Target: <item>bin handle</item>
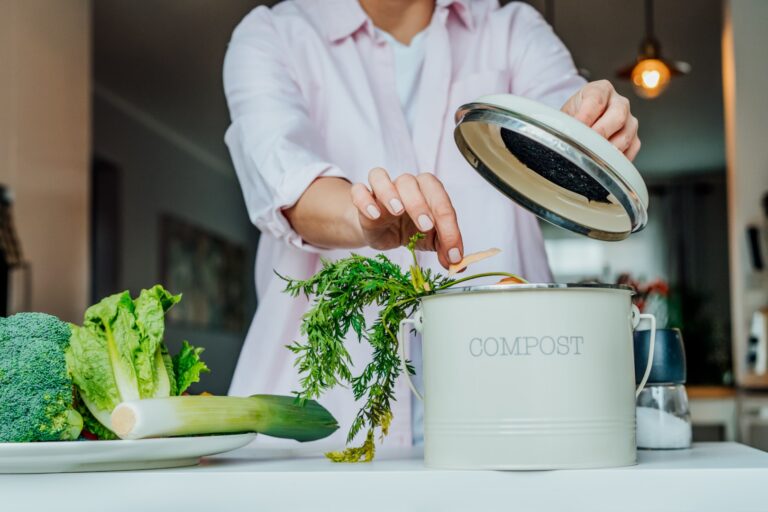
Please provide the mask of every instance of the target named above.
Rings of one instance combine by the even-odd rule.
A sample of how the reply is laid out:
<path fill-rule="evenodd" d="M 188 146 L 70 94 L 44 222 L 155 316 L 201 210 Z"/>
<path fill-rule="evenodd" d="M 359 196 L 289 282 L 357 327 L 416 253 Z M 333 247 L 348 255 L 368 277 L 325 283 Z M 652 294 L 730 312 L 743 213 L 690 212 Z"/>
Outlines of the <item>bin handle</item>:
<path fill-rule="evenodd" d="M 416 388 L 413 383 L 406 364 L 406 347 L 409 342 L 409 330 L 403 329 L 409 325 L 419 333 L 422 329 L 422 314 L 421 309 L 417 309 L 413 317 L 401 320 L 399 324 L 398 337 L 399 354 L 403 369 L 404 374 L 408 385 L 411 391 L 419 400 L 423 401 L 423 396 Z"/>
<path fill-rule="evenodd" d="M 657 325 L 655 316 L 652 314 L 648 314 L 640 313 L 639 309 L 633 303 L 632 308 L 632 320 L 633 330 L 637 328 L 639 324 L 642 320 L 648 320 L 651 326 L 650 331 L 650 335 L 648 355 L 648 360 L 646 366 L 645 371 L 641 380 L 635 391 L 635 398 L 637 398 L 645 386 L 649 378 L 653 364 L 655 344 L 656 328 Z"/>

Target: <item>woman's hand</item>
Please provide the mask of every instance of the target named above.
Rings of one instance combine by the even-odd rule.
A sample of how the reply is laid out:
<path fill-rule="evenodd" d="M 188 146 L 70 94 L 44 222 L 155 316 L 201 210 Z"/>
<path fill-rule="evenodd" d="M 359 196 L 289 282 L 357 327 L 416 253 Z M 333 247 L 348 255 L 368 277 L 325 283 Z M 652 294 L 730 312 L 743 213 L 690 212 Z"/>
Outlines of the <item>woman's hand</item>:
<path fill-rule="evenodd" d="M 404 174 L 398 177 L 393 181 L 383 168 L 373 168 L 369 174 L 369 186 L 359 183 L 353 185 L 351 189 L 352 201 L 356 208 L 366 245 L 379 250 L 386 250 L 406 245 L 413 234 L 419 231 L 427 236 L 416 246 L 420 249 L 436 251 L 440 262 L 446 268 L 452 263 L 458 263 L 463 258 L 463 244 L 457 221 L 456 213 L 442 183 L 433 174 L 425 173 L 416 175 Z"/>
<path fill-rule="evenodd" d="M 638 135 L 638 120 L 631 114 L 629 100 L 618 94 L 610 82 L 606 79 L 586 84 L 564 104 L 561 110 L 579 120 L 596 131 L 608 140 L 631 160 L 635 158 L 641 145 Z"/>

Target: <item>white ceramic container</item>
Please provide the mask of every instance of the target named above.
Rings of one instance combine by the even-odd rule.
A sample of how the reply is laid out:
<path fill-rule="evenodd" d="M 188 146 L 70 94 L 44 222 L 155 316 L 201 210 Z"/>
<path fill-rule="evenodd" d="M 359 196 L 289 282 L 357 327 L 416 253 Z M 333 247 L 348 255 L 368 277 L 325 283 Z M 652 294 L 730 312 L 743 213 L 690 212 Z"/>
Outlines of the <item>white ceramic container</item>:
<path fill-rule="evenodd" d="M 655 321 L 652 315 L 641 315 L 632 304 L 630 289 L 611 285 L 526 284 L 481 286 L 451 289 L 422 299 L 421 310 L 414 318 L 403 321 L 402 328 L 411 325 L 422 332 L 423 354 L 425 465 L 437 468 L 514 469 L 518 470 L 626 466 L 636 463 L 635 424 L 635 398 L 650 373 L 650 364 L 639 388 L 635 389 L 632 331 L 643 318 L 649 320 L 652 331 L 649 341 L 653 350 Z"/>

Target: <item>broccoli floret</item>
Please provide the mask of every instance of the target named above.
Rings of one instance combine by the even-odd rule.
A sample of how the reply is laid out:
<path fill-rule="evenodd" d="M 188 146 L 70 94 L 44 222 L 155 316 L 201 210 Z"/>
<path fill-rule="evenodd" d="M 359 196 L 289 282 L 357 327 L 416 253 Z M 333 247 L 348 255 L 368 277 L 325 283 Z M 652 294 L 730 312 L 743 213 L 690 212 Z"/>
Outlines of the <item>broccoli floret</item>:
<path fill-rule="evenodd" d="M 73 405 L 73 384 L 68 372 L 64 354 L 69 344 L 70 326 L 53 316 L 40 313 L 21 313 L 8 318 L 0 318 L 0 442 L 56 441 L 78 439 L 84 422 Z"/>

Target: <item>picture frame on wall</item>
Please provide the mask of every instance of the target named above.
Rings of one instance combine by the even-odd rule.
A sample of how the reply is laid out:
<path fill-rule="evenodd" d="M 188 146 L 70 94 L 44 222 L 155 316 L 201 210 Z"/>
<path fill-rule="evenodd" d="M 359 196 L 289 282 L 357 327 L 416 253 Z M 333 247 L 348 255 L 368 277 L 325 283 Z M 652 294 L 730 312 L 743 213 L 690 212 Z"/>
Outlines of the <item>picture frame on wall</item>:
<path fill-rule="evenodd" d="M 183 292 L 183 300 L 168 312 L 167 320 L 170 325 L 235 333 L 242 333 L 246 326 L 246 286 L 245 282 L 247 253 L 245 246 L 206 229 L 169 214 L 163 214 L 160 220 L 160 240 L 161 281 L 174 293 Z"/>

